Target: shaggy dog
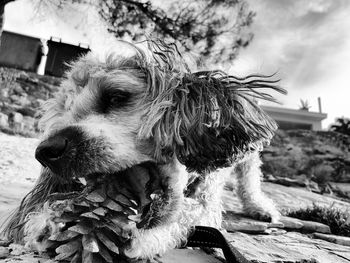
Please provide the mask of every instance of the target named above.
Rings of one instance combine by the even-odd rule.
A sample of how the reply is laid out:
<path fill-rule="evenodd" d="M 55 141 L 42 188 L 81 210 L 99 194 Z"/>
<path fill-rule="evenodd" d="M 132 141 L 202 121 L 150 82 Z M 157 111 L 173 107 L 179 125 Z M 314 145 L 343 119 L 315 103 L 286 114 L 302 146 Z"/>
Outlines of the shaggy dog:
<path fill-rule="evenodd" d="M 276 123 L 261 110 L 255 99 L 275 101 L 270 95 L 260 91 L 265 88 L 285 92 L 267 77 L 256 75 L 239 78 L 228 75 L 221 71 L 207 71 L 191 72 L 175 45 L 149 40 L 147 50 L 132 44 L 127 45 L 132 54 L 114 54 L 101 61 L 89 54 L 73 63 L 55 98 L 47 102 L 41 124 L 45 132 L 44 137 L 36 151 L 36 158 L 43 164 L 43 172 L 33 191 L 26 196 L 7 228 L 7 234 L 11 239 L 41 250 L 45 250 L 45 241 L 42 237 L 43 231 L 55 232 L 59 227 L 45 219 L 45 202 L 51 193 L 73 191 L 75 178 L 90 176 L 109 175 L 119 181 L 118 174 L 124 174 L 131 185 L 150 202 L 157 200 L 148 223 L 134 230 L 131 241 L 122 251 L 128 258 L 149 258 L 185 243 L 192 226 L 203 225 L 221 229 L 222 211 L 221 196 L 224 184 L 231 176 L 236 175 L 238 184 L 238 195 L 242 202 L 244 211 L 251 216 L 261 216 L 277 222 L 279 214 L 272 201 L 263 194 L 260 183 L 261 174 L 259 153 L 264 145 L 271 139 L 276 128 Z"/>

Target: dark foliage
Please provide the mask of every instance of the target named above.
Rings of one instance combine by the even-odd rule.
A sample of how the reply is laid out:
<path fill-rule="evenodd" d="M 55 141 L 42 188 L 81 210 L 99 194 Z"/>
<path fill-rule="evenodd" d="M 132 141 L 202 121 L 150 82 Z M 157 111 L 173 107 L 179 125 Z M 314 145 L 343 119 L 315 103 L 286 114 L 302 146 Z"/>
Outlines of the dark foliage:
<path fill-rule="evenodd" d="M 251 24 L 255 14 L 249 10 L 245 0 L 207 0 L 163 1 L 116 0 L 115 0 L 109 1 L 100 1 L 98 5 L 99 13 L 103 20 L 107 22 L 108 31 L 114 34 L 117 38 L 129 37 L 135 41 L 144 39 L 145 34 L 152 34 L 152 37 L 179 41 L 186 51 L 193 51 L 198 55 L 207 59 L 215 63 L 217 62 L 230 61 L 236 57 L 239 48 L 247 46 L 252 38 L 252 34 L 246 31 Z"/>
<path fill-rule="evenodd" d="M 340 133 L 350 136 L 350 119 L 342 117 L 343 118 L 337 118 L 335 124 L 331 125 L 330 130 Z"/>
<path fill-rule="evenodd" d="M 84 0 L 68 0 L 46 1 L 38 0 L 37 7 L 43 6 L 50 7 L 48 10 L 54 8 L 63 9 L 71 4 L 86 4 L 96 8 L 103 21 L 105 21 L 108 31 L 112 33 L 118 38 L 125 38 L 137 41 L 144 40 L 146 35 L 152 35 L 152 37 L 180 42 L 185 51 L 190 51 L 208 63 L 214 63 L 232 61 L 237 55 L 239 49 L 247 46 L 253 38 L 253 34 L 248 29 L 252 23 L 255 13 L 249 10 L 246 0 L 210 0 L 158 1 L 128 0 L 110 0 L 106 1 Z M 0 4 L 2 8 L 8 3 L 16 0 L 2 0 Z M 2 16 L 0 11 L 0 35 L 1 37 L 2 20 Z"/>
<path fill-rule="evenodd" d="M 312 207 L 304 208 L 295 211 L 291 211 L 287 213 L 287 217 L 288 216 L 304 220 L 309 220 L 319 222 L 325 224 L 329 226 L 333 234 L 338 235 L 346 236 L 350 237 L 350 217 L 348 211 L 343 211 L 339 209 L 332 206 L 328 207 L 318 205 L 314 204 Z"/>

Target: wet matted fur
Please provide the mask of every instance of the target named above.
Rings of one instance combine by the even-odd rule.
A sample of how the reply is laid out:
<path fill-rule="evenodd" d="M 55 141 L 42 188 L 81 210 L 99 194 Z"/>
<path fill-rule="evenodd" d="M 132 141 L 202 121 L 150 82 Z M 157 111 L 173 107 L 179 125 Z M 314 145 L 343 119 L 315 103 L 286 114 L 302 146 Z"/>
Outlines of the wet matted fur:
<path fill-rule="evenodd" d="M 262 90 L 269 89 L 285 93 L 270 76 L 252 75 L 242 78 L 235 77 L 218 70 L 192 72 L 174 44 L 166 44 L 161 41 L 149 41 L 147 50 L 132 44 L 124 44 L 132 51 L 132 55 L 114 54 L 101 61 L 90 54 L 73 63 L 57 95 L 46 103 L 41 123 L 44 133 L 42 143 L 64 136 L 70 136 L 69 146 L 60 157 L 63 161 L 58 165 L 43 167 L 41 176 L 33 190 L 25 197 L 5 228 L 5 234 L 14 241 L 44 247 L 43 241 L 38 242 L 38 236 L 48 222 L 44 205 L 51 193 L 75 191 L 74 178 L 88 175 L 109 174 L 113 176 L 120 171 L 132 169 L 146 162 L 152 164 L 158 172 L 159 182 L 167 189 L 169 198 L 175 200 L 163 212 L 169 214 L 160 218 L 154 226 L 136 230 L 130 245 L 124 252 L 129 258 L 151 258 L 185 242 L 193 225 L 205 225 L 221 228 L 221 198 L 224 182 L 234 175 L 238 178 L 238 193 L 246 213 L 255 216 L 266 216 L 277 222 L 279 215 L 272 201 L 262 193 L 260 185 L 260 163 L 259 153 L 264 145 L 270 141 L 277 127 L 275 122 L 257 105 L 256 99 L 274 101 L 273 97 Z M 55 232 L 55 227 L 51 225 L 50 230 Z"/>

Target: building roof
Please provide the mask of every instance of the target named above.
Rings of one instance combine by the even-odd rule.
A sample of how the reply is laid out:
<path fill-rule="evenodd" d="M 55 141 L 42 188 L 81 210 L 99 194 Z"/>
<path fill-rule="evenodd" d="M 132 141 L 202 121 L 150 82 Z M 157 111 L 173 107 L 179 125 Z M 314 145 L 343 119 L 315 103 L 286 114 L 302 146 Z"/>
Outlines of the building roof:
<path fill-rule="evenodd" d="M 269 114 L 274 116 L 278 115 L 279 116 L 285 116 L 286 118 L 297 119 L 308 120 L 317 121 L 321 121 L 327 118 L 327 114 L 325 113 L 313 112 L 305 110 L 293 109 L 279 107 L 265 106 L 261 106 L 263 110 L 267 112 Z"/>

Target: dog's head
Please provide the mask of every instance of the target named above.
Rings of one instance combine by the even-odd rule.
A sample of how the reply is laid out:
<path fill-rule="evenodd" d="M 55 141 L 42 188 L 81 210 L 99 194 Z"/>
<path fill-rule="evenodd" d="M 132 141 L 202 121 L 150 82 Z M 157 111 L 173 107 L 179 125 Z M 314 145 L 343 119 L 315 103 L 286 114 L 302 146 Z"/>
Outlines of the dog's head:
<path fill-rule="evenodd" d="M 124 180 L 131 189 L 140 189 L 138 198 L 152 202 L 151 194 L 155 192 L 160 193 L 170 202 L 162 203 L 162 209 L 154 209 L 152 217 L 156 219 L 141 227 L 151 228 L 173 219 L 186 182 L 186 178 L 181 178 L 181 163 L 190 171 L 202 173 L 230 165 L 247 152 L 254 150 L 264 142 L 270 140 L 276 127 L 275 123 L 263 112 L 255 102 L 255 98 L 273 100 L 269 95 L 259 91 L 260 88 L 271 88 L 281 91 L 273 81 L 261 76 L 254 75 L 243 78 L 237 78 L 218 71 L 191 72 L 174 45 L 150 41 L 147 52 L 130 44 L 133 54 L 125 57 L 122 53 L 108 57 L 104 63 L 88 55 L 73 63 L 66 80 L 62 83 L 59 94 L 46 105 L 46 112 L 41 122 L 45 131 L 45 138 L 36 150 L 36 158 L 59 179 L 70 183 L 74 178 L 85 177 L 112 176 L 119 180 Z"/>

